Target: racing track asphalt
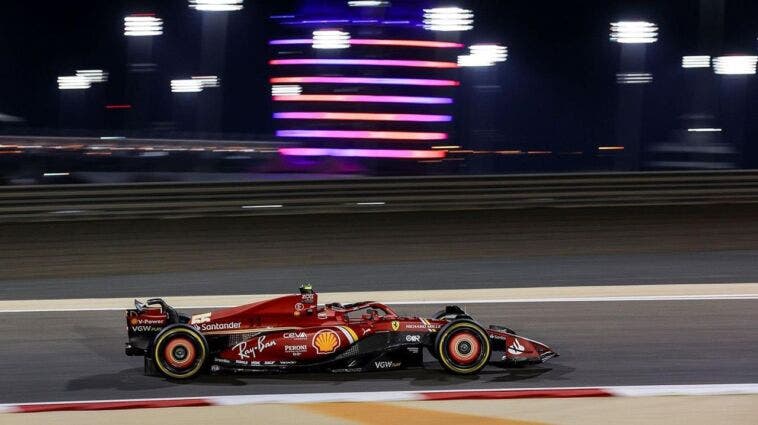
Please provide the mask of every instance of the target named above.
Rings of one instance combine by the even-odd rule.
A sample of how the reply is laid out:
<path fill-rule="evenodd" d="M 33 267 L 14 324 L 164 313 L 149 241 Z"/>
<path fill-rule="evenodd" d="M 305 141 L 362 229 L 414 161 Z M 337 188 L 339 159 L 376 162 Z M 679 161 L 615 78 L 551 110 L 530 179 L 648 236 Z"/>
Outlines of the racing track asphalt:
<path fill-rule="evenodd" d="M 47 313 L 0 314 L 0 389 L 0 403 L 255 394 L 443 389 L 675 384 L 758 383 L 758 314 L 758 300 L 718 301 L 659 301 L 493 304 L 471 305 L 468 310 L 484 323 L 508 324 L 526 336 L 541 340 L 556 348 L 563 355 L 541 366 L 511 370 L 489 369 L 478 377 L 458 377 L 445 374 L 433 364 L 431 370 L 415 370 L 358 374 L 288 374 L 207 376 L 187 383 L 173 383 L 163 379 L 142 376 L 142 359 L 124 357 L 125 327 L 121 312 Z M 428 306 L 403 306 L 399 311 L 430 315 L 437 307 Z"/>
<path fill-rule="evenodd" d="M 58 223 L 1 224 L 0 232 L 0 299 L 108 298 L 112 297 L 258 294 L 290 292 L 301 282 L 310 282 L 321 292 L 593 285 L 758 282 L 758 205 L 724 206 L 714 205 L 686 207 L 612 208 L 565 210 L 470 211 L 437 213 L 400 213 L 275 217 L 253 217 Z"/>

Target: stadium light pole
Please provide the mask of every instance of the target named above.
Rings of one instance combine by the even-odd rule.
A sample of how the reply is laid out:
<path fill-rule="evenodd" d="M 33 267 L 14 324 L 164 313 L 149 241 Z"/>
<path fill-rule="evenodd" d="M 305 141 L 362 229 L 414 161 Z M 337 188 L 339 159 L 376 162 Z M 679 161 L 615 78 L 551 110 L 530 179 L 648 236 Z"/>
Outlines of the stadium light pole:
<path fill-rule="evenodd" d="M 128 125 L 131 130 L 140 130 L 145 128 L 147 122 L 150 118 L 152 110 L 152 95 L 157 89 L 156 65 L 153 61 L 153 39 L 163 34 L 164 28 L 162 19 L 157 17 L 155 13 L 148 12 L 146 13 L 134 13 L 124 17 L 123 23 L 124 35 L 127 40 L 127 66 L 126 97 L 133 106 L 128 116 Z"/>
<path fill-rule="evenodd" d="M 466 99 L 459 115 L 464 118 L 467 124 L 462 131 L 465 136 L 465 143 L 467 148 L 484 151 L 494 151 L 498 150 L 503 131 L 503 110 L 497 107 L 504 104 L 497 66 L 508 59 L 508 47 L 493 43 L 475 44 L 468 47 L 468 54 L 459 55 L 457 62 L 461 68 L 461 73 L 465 85 L 469 88 L 461 94 Z M 469 161 L 471 167 L 474 171 L 492 173 L 497 172 L 497 163 L 495 155 L 477 155 Z"/>
<path fill-rule="evenodd" d="M 758 62 L 758 56 L 752 55 L 728 55 L 714 58 L 712 62 L 713 72 L 719 80 L 722 98 L 722 104 L 721 108 L 724 131 L 721 135 L 732 144 L 736 152 L 741 157 L 736 159 L 737 164 L 743 166 L 748 165 L 745 158 L 747 133 L 746 126 L 748 119 L 747 111 L 748 95 L 748 83 L 755 78 Z"/>
<path fill-rule="evenodd" d="M 641 156 L 642 116 L 645 87 L 653 81 L 654 75 L 645 72 L 647 45 L 658 41 L 658 28 L 656 24 L 645 21 L 618 21 L 610 24 L 610 41 L 620 44 L 620 64 L 616 79 L 619 89 L 616 131 L 617 145 L 624 148 L 621 161 L 617 162 L 616 168 L 625 171 L 638 171 L 641 167 Z"/>
<path fill-rule="evenodd" d="M 695 42 L 692 50 L 688 51 L 681 59 L 681 73 L 684 83 L 678 118 L 679 124 L 673 128 L 668 138 L 652 145 L 650 149 L 651 160 L 649 164 L 653 169 L 670 170 L 701 168 L 733 168 L 737 161 L 735 147 L 724 141 L 730 132 L 725 120 L 730 115 L 725 113 L 742 94 L 738 92 L 724 97 L 727 104 L 719 108 L 719 82 L 724 90 L 735 84 L 735 78 L 719 77 L 712 69 L 713 55 L 723 50 L 723 40 L 725 16 L 725 0 L 699 0 L 699 23 L 693 38 Z"/>
<path fill-rule="evenodd" d="M 202 28 L 201 35 L 201 72 L 223 77 L 226 66 L 226 51 L 229 20 L 230 14 L 241 10 L 245 7 L 244 0 L 189 0 L 189 7 L 201 13 Z M 195 122 L 196 129 L 209 132 L 220 132 L 223 113 L 223 90 L 214 90 L 204 94 L 197 109 L 197 116 Z"/>
<path fill-rule="evenodd" d="M 437 41 L 452 42 L 460 43 L 463 33 L 475 29 L 475 15 L 473 11 L 453 5 L 442 7 L 427 8 L 422 10 L 422 25 L 423 29 L 433 34 Z M 469 147 L 479 144 L 474 140 L 476 133 L 471 129 L 483 124 L 482 117 L 471 114 L 471 108 L 467 108 L 472 102 L 473 91 L 459 91 L 459 101 L 456 106 L 456 115 L 460 118 L 455 121 L 454 126 L 455 131 L 458 135 L 456 140 L 451 140 L 449 144 Z M 449 60 L 446 56 L 452 54 L 444 49 L 438 49 L 435 54 L 437 60 Z"/>

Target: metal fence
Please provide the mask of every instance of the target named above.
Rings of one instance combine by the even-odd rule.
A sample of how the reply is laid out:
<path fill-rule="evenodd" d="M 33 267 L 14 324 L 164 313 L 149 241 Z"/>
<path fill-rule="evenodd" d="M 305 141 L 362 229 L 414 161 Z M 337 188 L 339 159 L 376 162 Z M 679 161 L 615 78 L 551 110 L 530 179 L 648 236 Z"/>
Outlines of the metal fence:
<path fill-rule="evenodd" d="M 593 207 L 606 206 L 676 205 L 758 203 L 758 171 L 730 171 L 726 172 L 691 172 L 490 176 L 474 177 L 429 177 L 385 178 L 295 182 L 188 183 L 1 187 L 0 192 L 0 221 L 80 220 L 153 217 L 158 218 L 175 218 L 199 216 L 271 215 L 365 212 L 488 209 Z"/>

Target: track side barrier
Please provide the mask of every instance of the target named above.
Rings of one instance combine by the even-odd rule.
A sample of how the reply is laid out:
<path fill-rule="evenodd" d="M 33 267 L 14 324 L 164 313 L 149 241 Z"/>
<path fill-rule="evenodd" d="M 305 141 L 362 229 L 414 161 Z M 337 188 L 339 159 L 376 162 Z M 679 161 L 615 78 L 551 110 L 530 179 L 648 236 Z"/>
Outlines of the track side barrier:
<path fill-rule="evenodd" d="M 560 208 L 663 205 L 732 204 L 758 203 L 758 171 L 731 171 L 727 172 L 689 172 L 488 176 L 468 177 L 424 177 L 359 179 L 297 182 L 181 183 L 1 187 L 0 192 L 0 222 L 82 220 L 155 217 L 165 218 L 209 216 L 270 215 L 494 209 Z"/>

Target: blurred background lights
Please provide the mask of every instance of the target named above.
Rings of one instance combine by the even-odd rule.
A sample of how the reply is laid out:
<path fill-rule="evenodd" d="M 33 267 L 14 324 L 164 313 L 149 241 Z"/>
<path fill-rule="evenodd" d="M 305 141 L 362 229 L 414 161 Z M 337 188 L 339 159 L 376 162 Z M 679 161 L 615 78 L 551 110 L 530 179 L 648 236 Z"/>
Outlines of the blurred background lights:
<path fill-rule="evenodd" d="M 90 81 L 92 83 L 103 83 L 108 81 L 108 73 L 102 70 L 76 70 L 76 76 L 83 77 Z"/>
<path fill-rule="evenodd" d="M 339 30 L 318 30 L 313 32 L 313 40 L 312 45 L 314 49 L 345 49 L 350 47 L 350 34 Z"/>
<path fill-rule="evenodd" d="M 203 89 L 203 84 L 201 80 L 189 79 L 182 79 L 178 80 L 171 80 L 171 91 L 174 93 L 200 93 Z"/>
<path fill-rule="evenodd" d="M 473 29 L 474 19 L 473 11 L 454 7 L 441 8 L 425 9 L 423 23 L 425 30 L 436 31 L 467 31 Z"/>
<path fill-rule="evenodd" d="M 125 36 L 157 36 L 163 34 L 163 23 L 162 19 L 158 18 L 151 14 L 134 14 L 126 17 L 124 19 Z"/>
<path fill-rule="evenodd" d="M 615 42 L 629 44 L 636 44 L 653 43 L 657 41 L 658 37 L 658 29 L 657 25 L 649 22 L 641 21 L 622 21 L 620 22 L 611 23 L 611 40 Z"/>
<path fill-rule="evenodd" d="M 653 80 L 653 75 L 649 73 L 619 73 L 616 77 L 618 84 L 650 84 Z"/>
<path fill-rule="evenodd" d="M 200 81 L 202 88 L 216 88 L 220 87 L 220 81 L 219 77 L 215 76 L 192 76 L 192 80 Z"/>
<path fill-rule="evenodd" d="M 244 0 L 189 0 L 190 8 L 192 8 L 201 11 L 221 12 L 228 11 L 235 11 L 242 10 L 244 6 Z"/>
<path fill-rule="evenodd" d="M 76 90 L 87 89 L 91 87 L 91 82 L 88 78 L 81 76 L 60 76 L 57 80 L 59 90 Z"/>
<path fill-rule="evenodd" d="M 462 55 L 458 57 L 458 65 L 462 67 L 487 67 L 494 66 L 496 63 L 505 62 L 508 56 L 508 52 L 507 47 L 494 44 L 483 44 L 481 45 L 474 45 L 469 47 L 470 53 L 467 55 Z"/>
<path fill-rule="evenodd" d="M 386 7 L 390 6 L 389 1 L 377 0 L 350 0 L 347 4 L 351 7 Z"/>
<path fill-rule="evenodd" d="M 756 74 L 756 66 L 758 62 L 758 56 L 722 56 L 714 59 L 713 62 L 714 73 L 721 75 L 752 75 Z"/>
<path fill-rule="evenodd" d="M 273 85 L 271 90 L 272 96 L 296 96 L 302 94 L 303 90 L 302 86 L 298 85 Z"/>
<path fill-rule="evenodd" d="M 691 68 L 709 68 L 711 65 L 711 57 L 707 55 L 696 55 L 692 56 L 683 56 L 682 61 L 682 68 L 688 69 Z"/>
<path fill-rule="evenodd" d="M 220 79 L 216 76 L 194 76 L 189 79 L 179 79 L 171 81 L 171 91 L 175 93 L 196 93 L 201 92 L 206 88 L 215 88 L 220 87 Z"/>

